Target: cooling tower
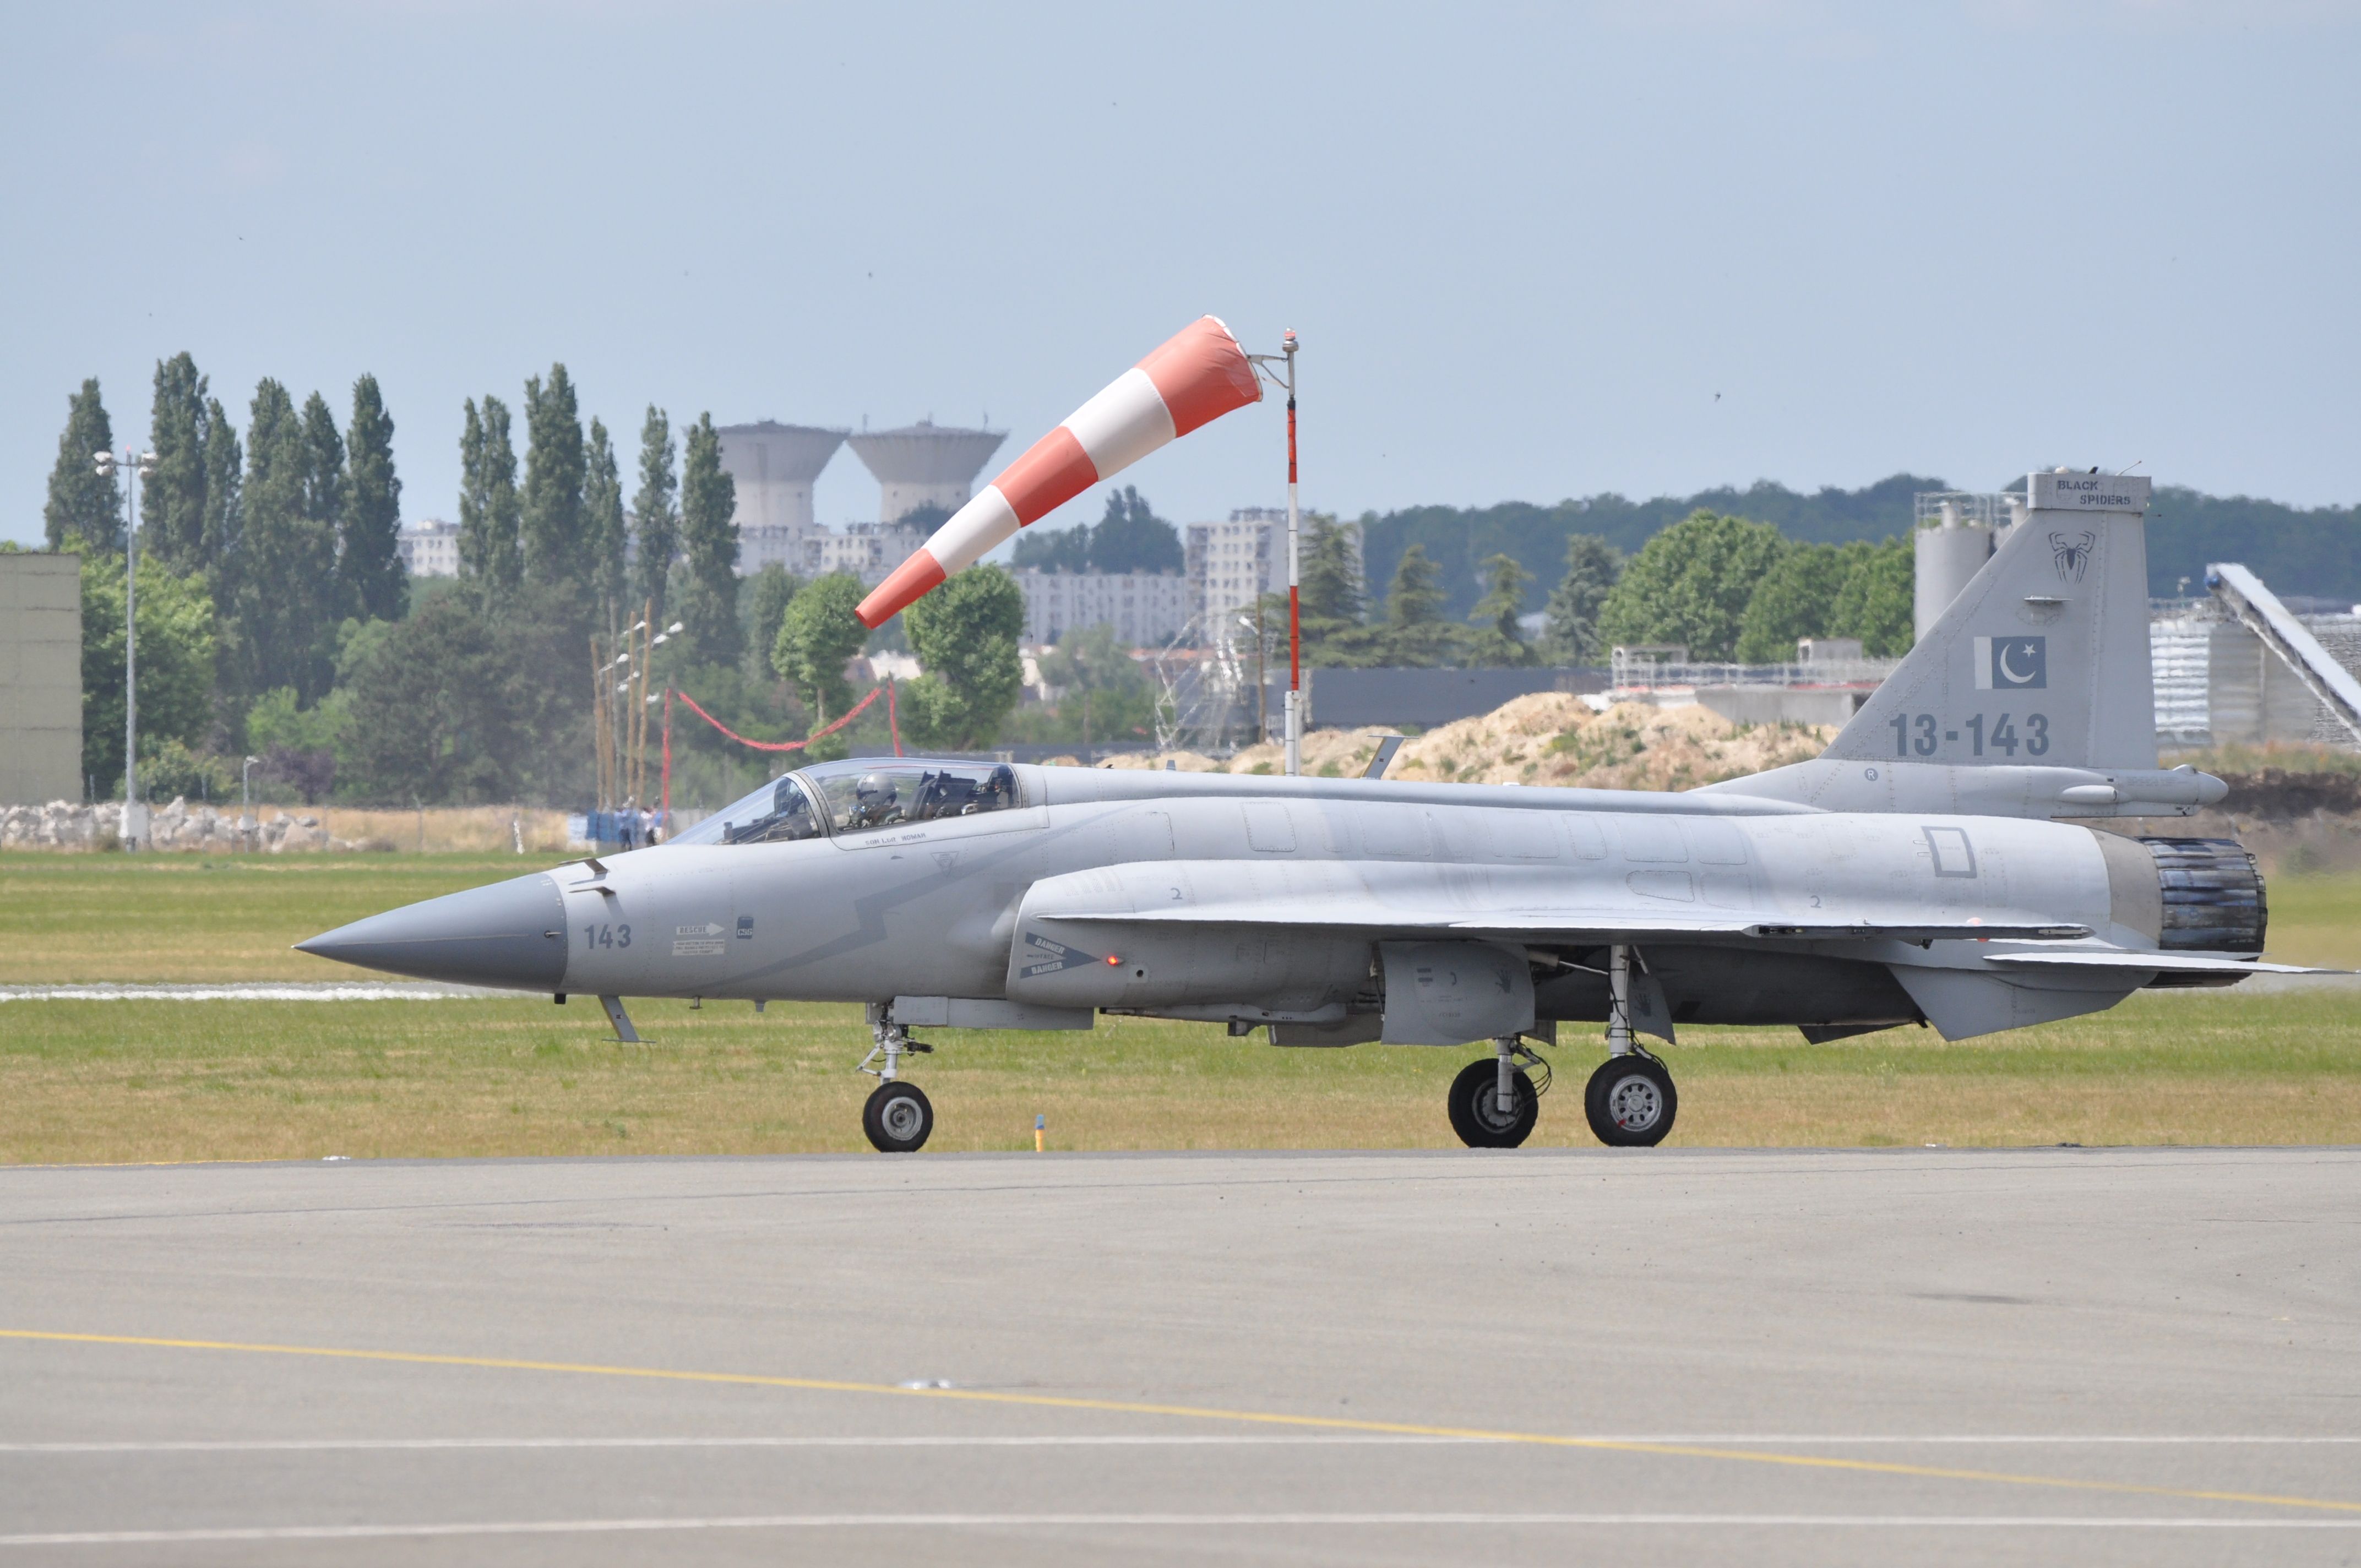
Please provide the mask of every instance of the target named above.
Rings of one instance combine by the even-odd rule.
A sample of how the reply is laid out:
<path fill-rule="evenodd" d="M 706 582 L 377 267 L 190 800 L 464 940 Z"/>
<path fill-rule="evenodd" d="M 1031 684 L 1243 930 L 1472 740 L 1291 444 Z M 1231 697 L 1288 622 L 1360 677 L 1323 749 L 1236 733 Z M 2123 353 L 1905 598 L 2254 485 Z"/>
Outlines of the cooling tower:
<path fill-rule="evenodd" d="M 937 426 L 924 420 L 899 429 L 851 435 L 850 445 L 881 484 L 880 521 L 890 524 L 918 508 L 932 505 L 954 513 L 970 499 L 975 477 L 1005 438 L 1005 432 Z"/>

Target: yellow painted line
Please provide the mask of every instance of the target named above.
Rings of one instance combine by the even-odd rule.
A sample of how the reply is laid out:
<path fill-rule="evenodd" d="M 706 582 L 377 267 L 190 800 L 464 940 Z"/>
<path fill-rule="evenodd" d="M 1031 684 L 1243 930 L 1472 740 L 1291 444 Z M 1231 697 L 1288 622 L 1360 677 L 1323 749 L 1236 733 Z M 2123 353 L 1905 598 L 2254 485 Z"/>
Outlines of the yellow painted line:
<path fill-rule="evenodd" d="M 12 1329 L 0 1329 L 0 1340 L 212 1351 L 397 1364 L 894 1396 L 903 1398 L 1406 1436 L 1417 1436 L 1713 1460 L 1801 1468 L 2361 1514 L 2361 1501 L 2167 1486 L 1754 1450 L 1155 1403 L 957 1388 L 913 1388 L 871 1382 L 412 1352 Z"/>

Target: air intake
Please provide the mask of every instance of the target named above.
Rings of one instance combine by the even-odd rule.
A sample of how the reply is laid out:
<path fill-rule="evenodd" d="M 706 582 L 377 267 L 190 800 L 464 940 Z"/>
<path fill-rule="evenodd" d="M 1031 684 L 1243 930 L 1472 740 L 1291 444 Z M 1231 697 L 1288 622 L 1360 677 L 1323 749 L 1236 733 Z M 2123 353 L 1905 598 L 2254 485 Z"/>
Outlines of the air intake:
<path fill-rule="evenodd" d="M 2159 946 L 2166 950 L 2196 950 L 2257 955 L 2263 951 L 2268 916 L 2263 879 L 2252 854 L 2235 840 L 2150 837 L 2140 840 L 2156 862 L 2163 906 Z"/>

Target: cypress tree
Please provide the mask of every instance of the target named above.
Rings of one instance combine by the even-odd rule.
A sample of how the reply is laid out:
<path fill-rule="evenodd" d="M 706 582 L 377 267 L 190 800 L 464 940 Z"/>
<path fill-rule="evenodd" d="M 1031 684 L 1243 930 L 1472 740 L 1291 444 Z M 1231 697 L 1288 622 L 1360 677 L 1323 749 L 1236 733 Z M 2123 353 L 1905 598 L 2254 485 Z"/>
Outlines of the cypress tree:
<path fill-rule="evenodd" d="M 610 438 L 602 422 L 594 417 L 590 423 L 583 502 L 585 532 L 592 563 L 591 587 L 598 598 L 609 605 L 621 603 L 629 590 L 626 559 L 627 533 L 618 459 Z"/>
<path fill-rule="evenodd" d="M 398 620 L 407 612 L 407 573 L 399 553 L 401 483 L 395 472 L 391 446 L 394 427 L 374 375 L 363 375 L 355 382 L 346 454 L 346 502 L 338 558 L 342 613 L 368 620 Z"/>
<path fill-rule="evenodd" d="M 692 602 L 682 607 L 682 618 L 703 657 L 718 663 L 736 661 L 741 633 L 736 609 L 738 536 L 733 522 L 735 500 L 734 479 L 721 467 L 717 433 L 707 411 L 691 429 L 685 444 L 681 487 L 681 537 L 693 594 Z"/>
<path fill-rule="evenodd" d="M 123 547 L 123 498 L 113 472 L 102 477 L 95 469 L 94 454 L 114 448 L 111 422 L 102 401 L 98 379 L 91 377 L 70 400 L 68 421 L 60 439 L 59 455 L 49 480 L 44 512 L 46 543 L 52 551 L 84 543 L 102 549 L 119 550 Z"/>
<path fill-rule="evenodd" d="M 584 440 L 575 389 L 562 362 L 553 365 L 546 386 L 536 377 L 525 383 L 528 444 L 522 517 L 524 575 L 538 584 L 588 583 L 593 575 L 593 556 L 584 534 L 583 512 L 586 469 Z"/>
<path fill-rule="evenodd" d="M 207 383 L 186 351 L 156 365 L 149 444 L 157 455 L 156 470 L 141 483 L 141 542 L 143 549 L 176 573 L 186 575 L 204 565 L 204 523 L 208 474 L 206 460 Z"/>
<path fill-rule="evenodd" d="M 238 620 L 253 692 L 291 687 L 306 706 L 325 693 L 331 674 L 332 608 L 335 569 L 334 529 L 320 522 L 321 511 L 335 504 L 338 487 L 323 484 L 314 420 L 297 412 L 284 386 L 267 378 L 258 386 L 251 409 L 244 498 L 244 559 Z M 330 440 L 336 435 L 324 401 L 314 394 L 311 400 L 325 422 Z"/>
<path fill-rule="evenodd" d="M 504 595 L 517 587 L 522 576 L 519 529 L 519 507 L 509 410 L 497 398 L 486 396 L 480 417 L 473 399 L 467 401 L 462 440 L 462 479 L 459 551 L 463 568 L 494 593 Z"/>
<path fill-rule="evenodd" d="M 241 569 L 242 502 L 240 489 L 243 457 L 237 433 L 219 400 L 208 398 L 205 410 L 205 499 L 201 529 L 200 565 L 206 571 L 216 610 L 225 629 L 234 632 Z M 234 635 L 222 640 L 225 660 L 235 668 Z"/>
<path fill-rule="evenodd" d="M 659 620 L 665 620 L 665 601 L 671 566 L 679 547 L 679 521 L 674 506 L 676 488 L 674 445 L 666 414 L 650 404 L 643 425 L 639 487 L 631 506 L 638 544 L 636 598 L 653 601 Z"/>
<path fill-rule="evenodd" d="M 481 488 L 485 433 L 475 400 L 468 398 L 465 403 L 461 449 L 460 490 L 457 501 L 459 530 L 457 548 L 462 574 L 473 577 L 489 576 L 489 540 L 486 534 L 486 500 Z"/>
<path fill-rule="evenodd" d="M 332 554 L 342 530 L 346 500 L 346 449 L 331 409 L 316 390 L 308 396 L 302 411 L 302 513 L 313 534 L 309 546 L 315 549 L 324 542 Z"/>

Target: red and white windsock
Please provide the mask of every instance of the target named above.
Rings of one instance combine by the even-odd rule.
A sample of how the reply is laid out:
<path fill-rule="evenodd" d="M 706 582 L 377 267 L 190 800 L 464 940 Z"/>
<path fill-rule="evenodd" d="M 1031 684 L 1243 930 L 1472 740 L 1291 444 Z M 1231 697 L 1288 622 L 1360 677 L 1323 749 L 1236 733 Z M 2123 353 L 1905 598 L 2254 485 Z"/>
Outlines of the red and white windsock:
<path fill-rule="evenodd" d="M 1003 470 L 984 490 L 970 500 L 861 603 L 856 613 L 873 630 L 1005 540 L 1063 503 L 1175 439 L 1262 397 L 1255 369 L 1223 322 L 1208 314 L 1183 329 L 1096 395 Z"/>

